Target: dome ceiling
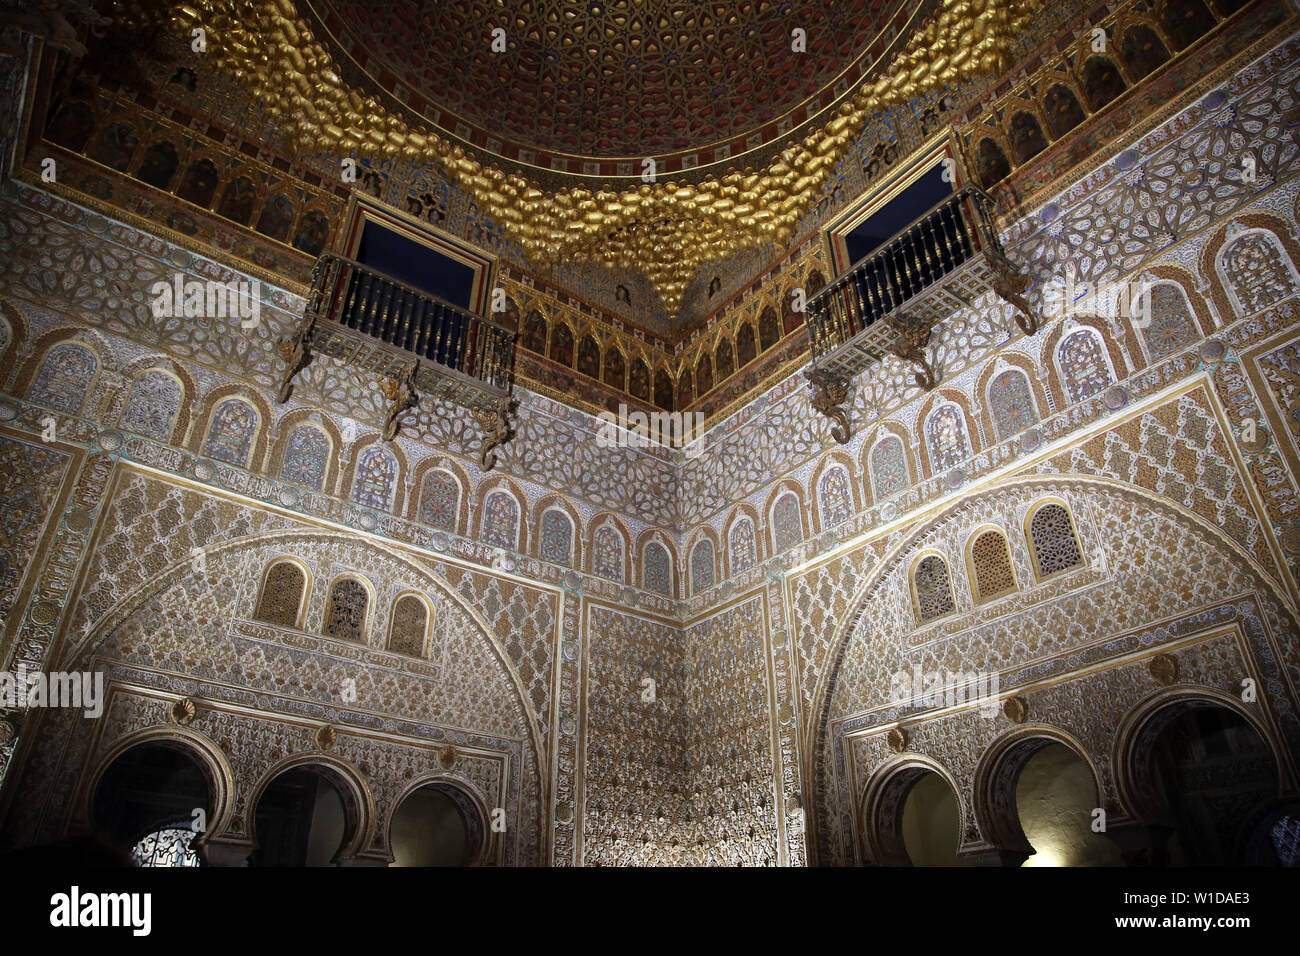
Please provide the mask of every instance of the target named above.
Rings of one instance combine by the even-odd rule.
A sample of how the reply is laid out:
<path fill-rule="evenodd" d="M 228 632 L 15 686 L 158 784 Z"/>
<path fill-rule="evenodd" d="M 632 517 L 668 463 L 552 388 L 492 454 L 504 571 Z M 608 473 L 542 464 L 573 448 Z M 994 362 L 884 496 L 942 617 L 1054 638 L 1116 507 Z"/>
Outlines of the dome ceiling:
<path fill-rule="evenodd" d="M 317 26 L 371 91 L 463 140 L 509 159 L 550 168 L 555 154 L 592 159 L 635 159 L 718 146 L 731 158 L 773 140 L 836 99 L 834 85 L 844 88 L 860 75 L 872 43 L 901 11 L 902 0 L 824 0 L 798 3 L 751 0 L 707 3 L 655 0 L 509 0 L 313 0 Z M 794 29 L 804 30 L 805 52 L 792 51 Z"/>
<path fill-rule="evenodd" d="M 804 76 L 801 65 L 785 76 L 802 83 L 795 92 L 774 93 L 761 116 L 774 116 L 805 89 L 833 80 L 832 87 L 746 138 L 772 136 L 761 152 L 741 157 L 723 150 L 663 156 L 664 170 L 653 183 L 642 182 L 632 159 L 610 181 L 604 160 L 551 160 L 558 174 L 498 161 L 501 142 L 476 146 L 464 121 L 448 137 L 438 107 L 407 105 L 414 93 L 363 50 L 349 52 L 340 47 L 347 8 L 332 10 L 300 0 L 194 0 L 165 7 L 164 17 L 185 34 L 205 28 L 209 55 L 265 102 L 297 153 L 439 164 L 505 232 L 539 272 L 559 263 L 589 263 L 639 272 L 653 284 L 669 314 L 675 313 L 693 276 L 704 266 L 746 249 L 786 242 L 871 114 L 977 77 L 1008 70 L 1015 38 L 1033 12 L 1033 4 L 1012 7 L 1001 0 L 921 0 L 899 10 L 904 26 L 859 38 L 866 53 L 854 64 L 852 51 Z M 782 6 L 758 2 L 674 4 L 552 2 L 554 16 L 580 18 L 602 36 L 621 10 L 674 10 L 694 16 L 698 35 L 721 41 L 753 23 L 753 38 L 734 73 L 724 61 L 719 74 L 728 78 L 726 106 L 711 103 L 702 143 L 727 124 L 757 122 L 736 104 L 742 89 L 775 88 L 771 72 L 802 61 L 783 44 L 776 64 L 775 33 L 759 30 L 760 22 L 781 17 Z M 487 53 L 466 57 L 456 22 L 489 49 L 495 21 L 447 21 L 437 17 L 469 17 L 475 0 L 389 2 L 360 8 L 377 21 L 374 36 L 395 38 L 384 55 L 412 65 L 440 38 L 447 50 L 433 59 L 448 68 L 467 71 Z M 534 10 L 531 0 L 499 1 L 494 16 L 513 16 L 493 89 L 478 91 L 479 80 L 457 84 L 461 96 L 476 96 L 479 109 L 514 83 L 510 57 L 523 57 L 530 27 L 545 41 L 549 12 L 517 29 L 519 9 Z M 621 150 L 676 134 L 678 118 L 691 128 L 694 88 L 676 95 L 667 127 L 644 121 L 615 141 L 616 124 L 598 112 L 592 119 Z M 517 104 L 495 107 L 496 115 L 537 138 L 554 125 L 559 107 L 531 118 Z M 796 4 L 800 17 L 832 27 L 836 16 L 861 16 L 858 4 L 825 0 Z M 113 12 L 125 23 L 144 27 L 161 0 L 120 0 Z M 618 69 L 607 75 L 598 69 L 593 102 L 613 101 L 622 87 Z M 445 25 L 421 44 L 421 9 Z M 408 11 L 405 46 L 393 19 L 399 9 Z M 673 44 L 690 50 L 689 31 L 673 29 Z M 711 52 L 698 52 L 706 66 L 700 77 L 715 76 Z M 773 51 L 762 66 L 749 64 L 764 48 Z M 700 27 L 705 16 L 725 21 L 724 26 Z M 634 92 L 658 88 L 636 80 Z M 512 32 L 520 52 L 509 53 Z M 806 11 L 824 9 L 823 20 Z M 360 74 L 363 65 L 380 75 Z"/>

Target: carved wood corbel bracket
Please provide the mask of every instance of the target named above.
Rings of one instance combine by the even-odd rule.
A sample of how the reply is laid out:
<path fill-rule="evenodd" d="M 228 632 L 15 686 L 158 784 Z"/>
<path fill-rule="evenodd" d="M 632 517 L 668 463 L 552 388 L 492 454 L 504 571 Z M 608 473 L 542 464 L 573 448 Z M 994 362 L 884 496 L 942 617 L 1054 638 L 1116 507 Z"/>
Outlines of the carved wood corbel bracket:
<path fill-rule="evenodd" d="M 840 444 L 847 444 L 853 434 L 847 410 L 843 406 L 848 398 L 850 382 L 823 370 L 815 368 L 805 369 L 804 376 L 809 382 L 813 392 L 811 403 L 814 409 L 823 415 L 831 419 L 834 424 L 831 430 L 832 437 Z"/>
<path fill-rule="evenodd" d="M 1030 277 L 1017 269 L 995 244 L 991 244 L 986 251 L 987 260 L 991 271 L 994 291 L 1017 311 L 1013 316 L 1017 324 L 1026 335 L 1032 335 L 1036 333 L 1041 324 L 1037 315 L 1032 309 L 1024 295 L 1030 283 Z"/>
<path fill-rule="evenodd" d="M 400 377 L 392 375 L 384 376 L 380 381 L 380 387 L 389 403 L 383 431 L 383 441 L 392 441 L 398 430 L 397 418 L 404 410 L 417 404 L 418 398 L 415 388 L 415 378 L 419 364 L 418 359 L 408 364 Z"/>
<path fill-rule="evenodd" d="M 511 439 L 515 433 L 511 418 L 517 410 L 518 402 L 513 399 L 502 399 L 497 401 L 490 410 L 476 409 L 473 414 L 485 433 L 480 458 L 480 465 L 483 471 L 491 471 L 495 465 L 497 460 L 496 449 Z"/>
<path fill-rule="evenodd" d="M 891 315 L 886 317 L 886 321 L 898 334 L 891 348 L 892 354 L 904 360 L 912 363 L 918 368 L 912 377 L 917 385 L 927 391 L 932 389 L 936 383 L 935 373 L 925 349 L 931 337 L 931 327 L 924 323 L 906 321 Z"/>
<path fill-rule="evenodd" d="M 276 342 L 276 350 L 286 365 L 276 400 L 278 404 L 284 404 L 289 398 L 293 377 L 311 361 L 309 345 L 316 314 L 308 310 L 292 336 L 282 337 Z"/>

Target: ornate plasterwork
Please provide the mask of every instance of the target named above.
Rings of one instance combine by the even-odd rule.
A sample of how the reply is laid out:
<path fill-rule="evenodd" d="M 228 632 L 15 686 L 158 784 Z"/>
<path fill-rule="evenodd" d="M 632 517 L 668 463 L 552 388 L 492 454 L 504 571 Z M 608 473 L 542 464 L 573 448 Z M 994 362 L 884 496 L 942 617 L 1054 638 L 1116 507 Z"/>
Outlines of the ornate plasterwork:
<path fill-rule="evenodd" d="M 482 749 L 496 776 L 477 780 L 477 789 L 507 808 L 515 838 L 504 841 L 503 862 L 535 860 L 539 852 L 543 746 L 534 709 L 547 712 L 545 694 L 538 705 L 525 704 L 527 689 L 509 659 L 521 649 L 501 647 L 490 624 L 445 582 L 418 563 L 362 538 L 306 529 L 301 522 L 260 515 L 184 487 L 137 474 L 123 477 L 102 520 L 100 541 L 87 568 L 85 599 L 79 602 L 71 627 L 59 656 L 65 666 L 105 668 L 110 679 L 212 702 L 238 738 L 217 741 L 241 768 L 240 797 L 246 800 L 262 767 L 297 748 L 275 745 L 288 726 L 267 735 L 236 719 L 231 710 L 264 720 L 331 724 L 347 742 L 351 725 L 369 742 L 371 759 L 354 761 L 374 788 L 401 751 L 384 748 L 381 740 L 425 740 L 424 753 L 450 742 L 466 755 Z M 286 629 L 251 621 L 265 566 L 288 553 L 312 570 L 303 629 Z M 372 588 L 375 609 L 361 647 L 320 636 L 327 586 L 340 569 L 353 569 Z M 427 658 L 415 660 L 383 651 L 388 614 L 398 595 L 413 586 L 430 597 L 438 627 Z M 28 821 L 50 797 L 36 795 L 59 773 L 69 774 L 53 791 L 59 793 L 85 772 L 72 755 L 63 772 L 38 760 L 29 764 L 20 820 Z M 227 834 L 234 838 L 247 833 L 246 807 L 237 806 Z M 58 717 L 48 717 L 39 733 L 58 735 L 69 730 Z M 407 779 L 399 774 L 384 784 L 390 794 Z M 112 720 L 99 737 L 112 743 Z M 457 765 L 473 779 L 472 760 Z M 128 720 L 119 733 L 140 728 Z M 194 662 L 174 673 L 180 659 Z M 371 849 L 386 849 L 382 835 Z M 419 746 L 401 760 L 416 759 Z"/>
<path fill-rule="evenodd" d="M 274 364 L 231 328 L 167 329 L 137 321 L 130 290 L 172 270 L 223 279 L 232 275 L 156 239 L 23 187 L 6 202 L 1 405 L 13 472 L 63 486 L 66 506 L 41 489 L 23 543 L 44 520 L 21 600 L 11 608 L 4 650 L 31 662 L 72 660 L 74 636 L 103 636 L 94 660 L 113 676 L 112 733 L 79 737 L 54 722 L 23 724 L 6 791 L 12 826 L 54 836 L 76 819 L 85 779 L 118 745 L 167 724 L 178 699 L 200 701 L 186 730 L 256 754 L 229 787 L 242 816 L 265 775 L 291 754 L 346 762 L 382 817 L 407 770 L 438 766 L 448 742 L 465 755 L 452 768 L 479 800 L 513 800 L 502 861 L 793 863 L 860 859 L 855 817 L 866 785 L 894 759 L 921 754 L 960 781 L 970 848 L 992 838 L 981 819 L 978 758 L 996 735 L 984 718 L 898 708 L 883 698 L 892 666 L 995 667 L 1028 707 L 1021 728 L 1050 727 L 1077 739 L 1116 806 L 1133 811 L 1122 771 L 1105 763 L 1115 739 L 1087 710 L 1095 695 L 1113 727 L 1156 692 L 1219 694 L 1247 666 L 1267 690 L 1259 719 L 1285 766 L 1296 748 L 1296 451 L 1289 367 L 1298 313 L 1294 298 L 1239 319 L 1232 310 L 1232 275 L 1206 268 L 1240 229 L 1267 231 L 1296 262 L 1294 176 L 1220 208 L 1229 215 L 1141 268 L 1183 290 L 1197 333 L 1172 352 L 1152 361 L 1114 298 L 1101 294 L 1030 338 L 1006 341 L 1007 315 L 960 316 L 936 396 L 918 396 L 894 369 L 861 388 L 857 421 L 880 415 L 845 448 L 831 447 L 794 378 L 738 410 L 707 435 L 697 457 L 598 446 L 594 419 L 557 401 L 525 393 L 520 426 L 529 447 L 504 454 L 500 473 L 482 474 L 456 413 L 427 407 L 428 429 L 393 443 L 400 475 L 391 512 L 357 504 L 351 491 L 362 452 L 376 441 L 383 413 L 333 370 L 280 410 L 272 402 Z M 158 366 L 182 382 L 182 407 L 168 442 L 124 433 L 120 417 L 135 375 Z M 1047 498 L 1068 506 L 1085 562 L 1039 580 L 1023 532 L 1028 510 Z M 94 350 L 98 370 L 76 414 L 27 400 L 45 355 L 61 342 Z M 250 621 L 266 563 L 296 553 L 312 572 L 300 630 Z M 203 455 L 212 411 L 236 393 L 264 416 L 248 469 Z M 1016 589 L 976 604 L 964 555 L 969 534 L 992 525 L 1006 535 Z M 320 634 L 329 583 L 348 573 L 373 588 L 366 643 L 334 642 Z M 1099 338 L 1114 385 L 1074 403 L 1055 354 L 1065 336 L 1086 327 Z M 429 599 L 436 623 L 425 659 L 389 653 L 385 645 L 392 602 L 408 586 Z M 990 377 L 1011 367 L 1028 375 L 1038 422 L 999 440 L 985 395 Z M 279 475 L 288 431 L 310 421 L 335 444 L 319 491 Z M 944 555 L 955 610 L 917 626 L 907 574 L 921 552 Z M 930 411 L 962 406 L 970 455 L 941 473 L 917 445 Z M 422 478 L 437 467 L 461 489 L 452 530 L 418 519 Z M 903 448 L 906 486 L 877 501 L 870 449 L 886 434 Z M 484 509 L 497 491 L 517 502 L 516 549 L 486 543 Z M 574 521 L 572 564 L 543 557 L 542 515 L 557 507 Z M 1060 204 L 1093 203 L 1099 188 L 1117 222 L 1134 193 L 1113 190 L 1112 164 Z M 707 537 L 717 549 L 713 584 L 686 598 L 689 546 Z M 823 475 L 844 468 L 852 507 L 819 518 Z M 345 672 L 363 674 L 367 703 L 343 707 L 327 690 Z M 1198 106 L 1139 149 L 1203 135 Z M 622 550 L 619 570 L 593 564 L 598 531 L 611 531 Z M 753 560 L 730 561 L 731 528 L 754 522 Z M 672 557 L 662 594 L 646 580 L 650 543 Z M 1175 655 L 1178 680 L 1156 685 L 1144 654 Z M 278 326 L 297 301 L 271 288 L 263 321 Z M 1245 101 L 1265 78 L 1255 65 L 1231 89 Z M 641 709 L 644 676 L 656 679 L 658 708 Z M 44 417 L 54 419 L 57 441 L 40 441 Z M 1245 440 L 1247 418 L 1265 437 Z M 356 851 L 383 854 L 372 838 Z"/>
<path fill-rule="evenodd" d="M 778 847 L 782 796 L 774 779 L 763 599 L 753 598 L 681 630 L 602 607 L 590 609 L 587 678 L 593 685 L 584 726 L 586 756 L 584 862 L 595 865 L 664 864 L 707 865 L 773 865 L 786 855 Z M 665 791 L 659 780 L 675 780 Z"/>
<path fill-rule="evenodd" d="M 999 725 L 971 707 L 940 723 L 890 698 L 894 672 L 997 671 L 1002 694 L 1024 685 L 1057 687 L 1046 698 L 1031 694 L 1031 712 L 1066 729 L 1085 744 L 1090 760 L 1105 768 L 1113 731 L 1151 685 L 1143 667 L 1137 670 L 1135 689 L 1110 699 L 1066 684 L 1083 665 L 1116 659 L 1150 644 L 1155 630 L 1159 644 L 1237 618 L 1246 637 L 1237 654 L 1223 657 L 1214 677 L 1204 673 L 1188 679 L 1229 691 L 1260 668 L 1281 677 L 1278 667 L 1295 668 L 1294 638 L 1300 629 L 1278 590 L 1211 527 L 1141 494 L 1081 483 L 1065 484 L 1041 481 L 1012 484 L 970 499 L 910 532 L 886 564 L 877 566 L 848 602 L 856 611 L 822 658 L 832 669 L 823 677 L 807 734 L 816 744 L 814 774 L 827 805 L 817 840 L 823 862 L 851 859 L 852 806 L 872 770 L 889 757 L 883 733 L 903 718 L 911 730 L 908 749 L 930 755 L 959 776 L 959 793 L 969 793 L 974 762 Z M 972 520 L 1000 525 L 1013 536 L 1012 561 L 1021 580 L 1034 580 L 1024 539 L 1014 540 L 1025 514 L 1037 501 L 1054 496 L 1071 503 L 1086 553 L 1103 559 L 987 609 L 974 607 L 965 581 L 958 581 L 958 616 L 940 632 L 916 644 L 906 581 L 916 549 L 937 549 L 958 561 Z M 1281 753 L 1300 754 L 1300 703 L 1288 681 L 1268 697 L 1266 718 Z M 981 834 L 969 814 L 963 843 L 978 844 Z M 1188 624 L 1164 629 L 1162 623 L 1186 618 Z M 1066 700 L 1089 700 L 1088 707 L 1071 707 Z M 846 749 L 849 736 L 855 740 L 852 759 Z"/>

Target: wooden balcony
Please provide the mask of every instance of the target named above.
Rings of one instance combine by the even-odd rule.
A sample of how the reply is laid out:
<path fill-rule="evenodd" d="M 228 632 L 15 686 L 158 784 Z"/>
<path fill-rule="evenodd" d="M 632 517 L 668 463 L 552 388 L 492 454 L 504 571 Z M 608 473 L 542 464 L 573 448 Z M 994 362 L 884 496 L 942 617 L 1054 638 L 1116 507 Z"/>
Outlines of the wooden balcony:
<path fill-rule="evenodd" d="M 993 201 L 980 190 L 967 186 L 941 201 L 860 260 L 810 300 L 805 311 L 812 361 L 805 373 L 813 388 L 813 407 L 834 421 L 833 438 L 847 444 L 853 432 L 845 406 L 854 377 L 891 354 L 915 365 L 914 381 L 927 391 L 935 385 L 935 374 L 926 349 L 933 327 L 962 308 L 970 308 L 990 290 L 1014 306 L 1016 322 L 1027 335 L 1036 332 L 1039 324 L 1023 295 L 1030 281 L 1008 261 L 998 240 L 991 213 Z"/>
<path fill-rule="evenodd" d="M 389 404 L 383 434 L 385 441 L 395 438 L 400 413 L 416 404 L 420 395 L 442 399 L 471 409 L 486 432 L 480 462 L 486 471 L 496 463 L 495 450 L 513 435 L 510 423 L 513 358 L 517 333 L 356 261 L 328 253 L 317 262 L 303 319 L 294 336 L 280 339 L 277 349 L 287 364 L 277 401 L 287 401 L 294 376 L 317 354 L 327 355 L 350 367 L 377 376 Z"/>

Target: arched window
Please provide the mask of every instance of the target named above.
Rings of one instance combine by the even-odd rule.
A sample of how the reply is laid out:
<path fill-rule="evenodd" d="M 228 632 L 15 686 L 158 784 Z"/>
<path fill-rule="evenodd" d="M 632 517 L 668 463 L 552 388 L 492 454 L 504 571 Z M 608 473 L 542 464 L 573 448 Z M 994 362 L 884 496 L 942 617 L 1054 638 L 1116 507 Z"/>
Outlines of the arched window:
<path fill-rule="evenodd" d="M 454 476 L 449 472 L 439 468 L 426 473 L 422 483 L 417 513 L 418 520 L 431 526 L 452 532 L 456 531 L 460 500 L 460 487 Z"/>
<path fill-rule="evenodd" d="M 1075 403 L 1101 391 L 1115 381 L 1104 345 L 1097 331 L 1089 328 L 1079 328 L 1064 337 L 1058 349 L 1058 365 L 1065 390 L 1070 402 Z"/>
<path fill-rule="evenodd" d="M 543 356 L 546 352 L 547 324 L 541 312 L 535 309 L 528 313 L 524 320 L 520 342 L 520 346 Z"/>
<path fill-rule="evenodd" d="M 256 227 L 257 231 L 270 238 L 282 242 L 287 242 L 293 222 L 295 211 L 293 203 L 283 194 L 276 194 L 269 197 L 264 204 Z"/>
<path fill-rule="evenodd" d="M 94 118 L 92 109 L 88 104 L 78 101 L 68 101 L 61 106 L 46 129 L 46 138 L 74 152 L 80 153 L 84 148 L 94 127 Z"/>
<path fill-rule="evenodd" d="M 617 348 L 613 348 L 605 355 L 604 374 L 604 380 L 606 384 L 621 390 L 626 390 L 625 376 L 626 368 L 624 356 Z"/>
<path fill-rule="evenodd" d="M 913 577 L 914 598 L 918 623 L 925 623 L 953 612 L 955 608 L 948 566 L 942 557 L 932 554 L 924 557 L 914 568 Z"/>
<path fill-rule="evenodd" d="M 757 562 L 756 549 L 756 537 L 753 523 L 747 516 L 736 521 L 731 530 L 729 540 L 731 571 L 732 575 L 738 574 L 754 566 Z"/>
<path fill-rule="evenodd" d="M 981 183 L 986 187 L 991 187 L 1009 175 L 1011 171 L 1009 163 L 1003 150 L 993 139 L 986 137 L 980 140 L 976 153 L 976 171 Z"/>
<path fill-rule="evenodd" d="M 804 536 L 800 506 L 797 496 L 792 492 L 786 492 L 776 501 L 772 511 L 772 520 L 774 551 L 779 554 L 800 543 Z"/>
<path fill-rule="evenodd" d="M 1010 556 L 1006 539 L 999 531 L 989 529 L 976 536 L 972 542 L 970 552 L 970 565 L 973 573 L 975 597 L 976 601 L 983 602 L 1016 590 L 1016 583 L 1010 560 Z"/>
<path fill-rule="evenodd" d="M 1186 298 L 1179 286 L 1169 283 L 1161 283 L 1150 288 L 1143 295 L 1143 302 L 1138 314 L 1147 320 L 1142 326 L 1142 332 L 1149 355 L 1154 360 L 1173 353 L 1194 342 L 1199 335 Z"/>
<path fill-rule="evenodd" d="M 1208 8 L 1201 0 L 1167 0 L 1164 7 L 1162 24 L 1177 49 L 1183 49 L 1214 27 L 1215 20 Z"/>
<path fill-rule="evenodd" d="M 1298 290 L 1294 273 L 1274 236 L 1270 233 L 1252 232 L 1239 236 L 1223 249 L 1221 257 L 1223 275 L 1243 315 L 1252 315 L 1297 294 Z"/>
<path fill-rule="evenodd" d="M 831 467 L 823 474 L 818 485 L 818 495 L 821 511 L 823 528 L 828 528 L 836 526 L 849 518 L 852 513 L 852 501 L 847 473 L 843 467 Z"/>
<path fill-rule="evenodd" d="M 804 325 L 804 312 L 795 310 L 796 300 L 795 296 L 796 290 L 804 295 L 805 305 L 807 293 L 803 290 L 790 287 L 784 290 L 782 297 L 782 322 L 784 334 L 790 334 Z"/>
<path fill-rule="evenodd" d="M 752 325 L 747 323 L 742 323 L 737 334 L 736 342 L 738 367 L 743 368 L 756 357 L 757 352 L 754 329 Z"/>
<path fill-rule="evenodd" d="M 930 453 L 933 473 L 937 474 L 955 466 L 970 456 L 964 418 L 961 408 L 954 404 L 944 404 L 935 409 L 926 420 L 925 431 Z"/>
<path fill-rule="evenodd" d="M 1126 32 L 1122 44 L 1121 55 L 1134 79 L 1141 79 L 1168 61 L 1170 55 L 1164 43 L 1150 28 L 1143 25 L 1135 25 Z"/>
<path fill-rule="evenodd" d="M 138 137 L 134 127 L 127 123 L 117 123 L 106 127 L 92 145 L 90 154 L 91 158 L 119 172 L 125 172 L 129 166 L 139 143 Z"/>
<path fill-rule="evenodd" d="M 694 399 L 693 380 L 690 368 L 682 370 L 678 383 L 678 409 L 683 409 L 690 405 Z"/>
<path fill-rule="evenodd" d="M 1084 120 L 1084 113 L 1073 91 L 1063 84 L 1055 84 L 1048 91 L 1043 100 L 1044 112 L 1049 132 L 1054 139 L 1059 139 Z"/>
<path fill-rule="evenodd" d="M 611 527 L 603 526 L 594 534 L 594 548 L 593 573 L 603 578 L 620 582 L 624 581 L 623 542 L 618 532 Z"/>
<path fill-rule="evenodd" d="M 518 303 L 511 297 L 507 296 L 504 303 L 505 307 L 499 316 L 499 321 L 508 329 L 520 329 L 520 311 Z"/>
<path fill-rule="evenodd" d="M 601 353 L 600 348 L 594 337 L 590 335 L 584 335 L 579 346 L 577 365 L 578 371 L 598 381 L 600 377 Z"/>
<path fill-rule="evenodd" d="M 664 410 L 672 410 L 674 406 L 673 391 L 673 382 L 667 370 L 661 367 L 656 370 L 654 381 L 654 405 Z"/>
<path fill-rule="evenodd" d="M 882 501 L 907 489 L 909 485 L 909 478 L 903 444 L 899 436 L 889 435 L 882 439 L 873 447 L 870 457 L 870 470 L 877 501 Z"/>
<path fill-rule="evenodd" d="M 428 630 L 429 614 L 426 604 L 420 597 L 412 594 L 406 594 L 399 597 L 394 604 L 390 622 L 388 648 L 392 652 L 414 657 L 423 657 Z"/>
<path fill-rule="evenodd" d="M 1012 154 L 1018 165 L 1026 163 L 1044 149 L 1047 144 L 1038 121 L 1034 115 L 1026 111 L 1021 111 L 1014 114 L 1009 124 L 1008 140 Z"/>
<path fill-rule="evenodd" d="M 320 255 L 329 240 L 329 221 L 325 214 L 318 210 L 310 210 L 303 215 L 293 238 L 292 245 L 297 249 L 313 257 Z"/>
<path fill-rule="evenodd" d="M 280 477 L 285 480 L 319 491 L 323 488 L 324 480 L 331 449 L 330 439 L 322 429 L 309 424 L 299 424 L 290 435 L 281 464 Z"/>
<path fill-rule="evenodd" d="M 1036 576 L 1040 579 L 1083 564 L 1081 551 L 1070 515 L 1064 507 L 1056 503 L 1048 503 L 1039 507 L 1033 512 L 1028 525 L 1028 535 Z"/>
<path fill-rule="evenodd" d="M 299 620 L 306 583 L 306 575 L 297 563 L 289 560 L 280 560 L 273 563 L 266 572 L 254 619 L 282 627 L 293 628 L 299 627 Z"/>
<path fill-rule="evenodd" d="M 569 517 L 562 510 L 551 508 L 544 513 L 541 524 L 541 537 L 539 555 L 543 560 L 562 565 L 571 565 L 572 555 L 573 525 Z"/>
<path fill-rule="evenodd" d="M 336 581 L 331 588 L 325 620 L 325 635 L 339 639 L 360 643 L 364 640 L 369 597 L 369 592 L 361 582 L 354 578 L 344 577 Z"/>
<path fill-rule="evenodd" d="M 361 452 L 356 468 L 353 492 L 353 499 L 357 504 L 385 511 L 392 507 L 398 469 L 397 462 L 393 455 L 380 445 L 370 445 Z"/>
<path fill-rule="evenodd" d="M 1082 85 L 1090 110 L 1095 113 L 1124 92 L 1127 86 L 1113 62 L 1108 58 L 1097 55 L 1089 57 L 1085 63 L 1082 72 Z"/>
<path fill-rule="evenodd" d="M 647 402 L 651 401 L 651 386 L 649 369 L 643 360 L 638 357 L 630 365 L 628 391 L 634 397 Z"/>
<path fill-rule="evenodd" d="M 146 151 L 136 175 L 137 179 L 162 190 L 167 190 L 178 166 L 179 159 L 175 146 L 166 140 L 152 143 Z"/>
<path fill-rule="evenodd" d="M 760 350 L 765 351 L 775 345 L 780 340 L 780 326 L 776 311 L 771 306 L 767 306 L 761 313 L 759 319 L 759 332 Z"/>
<path fill-rule="evenodd" d="M 988 400 L 993 417 L 998 441 L 1004 440 L 1033 425 L 1039 420 L 1034 403 L 1031 386 L 1026 375 L 1017 369 L 1009 369 L 1000 373 L 989 383 Z"/>
<path fill-rule="evenodd" d="M 259 415 L 251 404 L 239 398 L 229 398 L 220 402 L 213 411 L 204 447 L 204 455 L 232 465 L 248 468 L 259 423 Z"/>
<path fill-rule="evenodd" d="M 28 390 L 28 399 L 34 403 L 72 414 L 80 411 L 97 371 L 98 361 L 94 353 L 89 349 L 73 343 L 62 343 L 55 346 L 48 351 Z"/>
<path fill-rule="evenodd" d="M 669 554 L 663 546 L 654 541 L 646 545 L 644 553 L 643 588 L 667 596 L 671 596 L 671 563 Z"/>
<path fill-rule="evenodd" d="M 574 359 L 574 342 L 573 333 L 567 325 L 560 323 L 555 329 L 551 339 L 550 358 L 554 361 L 567 367 L 572 367 Z"/>
<path fill-rule="evenodd" d="M 151 370 L 140 375 L 132 386 L 119 421 L 119 426 L 124 430 L 165 442 L 169 440 L 178 413 L 183 392 L 180 382 L 173 376 L 161 371 Z"/>
<path fill-rule="evenodd" d="M 705 539 L 701 539 L 692 550 L 691 565 L 692 594 L 699 594 L 713 586 L 715 577 L 714 563 L 715 553 L 712 541 Z"/>
<path fill-rule="evenodd" d="M 513 550 L 517 548 L 519 509 L 517 502 L 511 495 L 503 491 L 493 491 L 486 499 L 483 513 L 482 536 L 486 543 Z"/>
<path fill-rule="evenodd" d="M 708 354 L 701 356 L 696 365 L 696 373 L 695 378 L 698 389 L 698 393 L 702 398 L 713 386 L 712 362 Z"/>
<path fill-rule="evenodd" d="M 250 178 L 243 176 L 239 176 L 229 182 L 223 194 L 218 210 L 219 215 L 241 225 L 247 225 L 253 213 L 254 204 L 256 200 L 256 190 Z"/>
<path fill-rule="evenodd" d="M 189 164 L 176 191 L 177 197 L 206 209 L 213 200 L 219 180 L 216 165 L 209 159 L 203 158 Z"/>
<path fill-rule="evenodd" d="M 720 382 L 731 376 L 734 372 L 732 348 L 729 340 L 724 338 L 719 341 L 715 351 L 715 362 L 717 377 Z"/>

